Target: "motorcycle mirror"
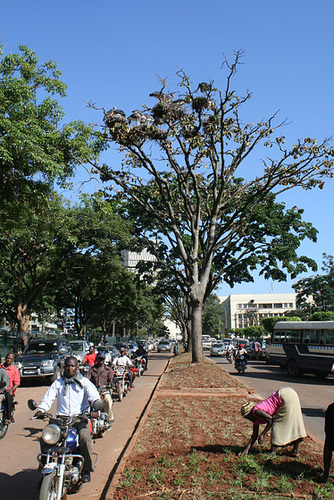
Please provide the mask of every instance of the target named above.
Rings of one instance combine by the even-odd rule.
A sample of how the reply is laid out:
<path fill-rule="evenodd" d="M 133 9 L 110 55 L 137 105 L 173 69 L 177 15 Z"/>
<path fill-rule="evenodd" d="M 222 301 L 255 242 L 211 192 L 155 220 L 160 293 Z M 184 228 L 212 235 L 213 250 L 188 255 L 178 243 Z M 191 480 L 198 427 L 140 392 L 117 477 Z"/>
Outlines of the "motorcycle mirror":
<path fill-rule="evenodd" d="M 94 401 L 92 405 L 94 410 L 98 411 L 102 411 L 104 408 L 104 403 L 101 399 L 97 399 L 99 400 Z"/>
<path fill-rule="evenodd" d="M 34 411 L 37 407 L 37 406 L 36 402 L 32 399 L 29 399 L 27 403 L 30 410 Z"/>
<path fill-rule="evenodd" d="M 0 389 L 4 388 L 6 386 L 6 382 L 5 381 L 1 381 L 0 384 Z"/>

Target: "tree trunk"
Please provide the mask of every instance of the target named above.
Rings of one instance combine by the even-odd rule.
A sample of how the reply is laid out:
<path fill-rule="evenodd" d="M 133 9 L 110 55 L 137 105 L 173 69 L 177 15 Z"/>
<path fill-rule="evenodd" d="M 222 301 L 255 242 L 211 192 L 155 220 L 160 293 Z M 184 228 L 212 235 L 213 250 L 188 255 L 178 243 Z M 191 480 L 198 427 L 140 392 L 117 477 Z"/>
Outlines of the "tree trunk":
<path fill-rule="evenodd" d="M 192 304 L 191 313 L 191 323 L 192 357 L 192 363 L 199 363 L 204 362 L 204 358 L 202 342 L 202 304 L 200 301 L 196 301 L 196 303 Z"/>
<path fill-rule="evenodd" d="M 17 307 L 16 322 L 17 320 L 18 330 L 22 337 L 22 340 L 25 346 L 27 345 L 29 329 L 30 311 L 27 305 L 19 303 Z"/>

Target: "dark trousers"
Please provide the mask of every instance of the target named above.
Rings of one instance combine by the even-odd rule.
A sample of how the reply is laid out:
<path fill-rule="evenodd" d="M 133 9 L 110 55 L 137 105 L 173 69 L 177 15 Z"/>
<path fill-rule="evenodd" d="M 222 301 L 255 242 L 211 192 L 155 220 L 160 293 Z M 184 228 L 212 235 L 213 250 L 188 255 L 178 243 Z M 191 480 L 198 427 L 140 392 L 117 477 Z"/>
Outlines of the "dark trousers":
<path fill-rule="evenodd" d="M 5 395 L 5 402 L 7 414 L 7 418 L 10 419 L 11 419 L 12 414 L 14 407 L 14 396 L 6 392 Z"/>

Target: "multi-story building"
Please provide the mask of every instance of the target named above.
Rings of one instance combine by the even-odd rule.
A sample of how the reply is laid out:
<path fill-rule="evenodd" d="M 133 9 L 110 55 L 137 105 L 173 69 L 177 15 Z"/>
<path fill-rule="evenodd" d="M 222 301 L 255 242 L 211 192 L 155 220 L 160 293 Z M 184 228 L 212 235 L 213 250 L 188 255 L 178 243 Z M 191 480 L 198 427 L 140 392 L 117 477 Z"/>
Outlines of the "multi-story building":
<path fill-rule="evenodd" d="M 286 312 L 296 309 L 296 293 L 270 293 L 268 294 L 232 294 L 228 296 L 219 297 L 221 303 L 223 308 L 223 314 L 224 332 L 227 333 L 232 329 L 239 328 L 243 328 L 247 326 L 259 326 L 263 317 L 284 316 Z"/>
<path fill-rule="evenodd" d="M 146 249 L 142 250 L 144 251 L 138 252 L 127 250 L 122 250 L 121 253 L 122 265 L 128 269 L 134 272 L 138 272 L 136 267 L 139 262 L 156 262 L 156 257 Z"/>

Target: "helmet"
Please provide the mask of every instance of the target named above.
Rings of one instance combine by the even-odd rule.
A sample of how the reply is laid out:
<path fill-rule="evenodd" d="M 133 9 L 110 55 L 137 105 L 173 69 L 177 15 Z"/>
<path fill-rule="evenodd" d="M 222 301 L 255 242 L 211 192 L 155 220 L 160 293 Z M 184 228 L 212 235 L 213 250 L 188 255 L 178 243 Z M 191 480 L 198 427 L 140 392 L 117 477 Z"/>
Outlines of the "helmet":
<path fill-rule="evenodd" d="M 249 403 L 244 403 L 241 408 L 241 414 L 244 418 L 248 416 L 253 408 L 256 404 L 255 402 L 247 402 Z"/>
<path fill-rule="evenodd" d="M 100 351 L 100 352 L 97 353 L 96 359 L 100 358 L 101 359 L 105 359 L 106 357 L 105 353 Z"/>

